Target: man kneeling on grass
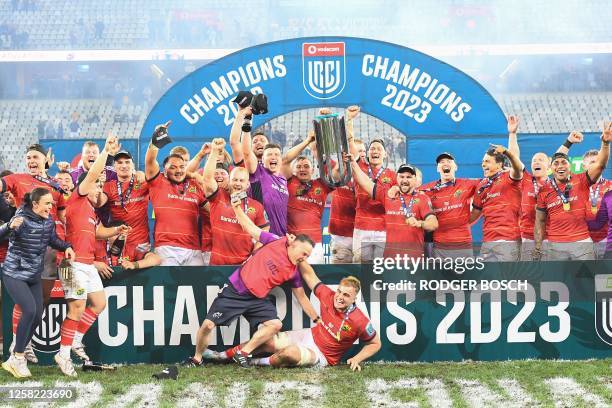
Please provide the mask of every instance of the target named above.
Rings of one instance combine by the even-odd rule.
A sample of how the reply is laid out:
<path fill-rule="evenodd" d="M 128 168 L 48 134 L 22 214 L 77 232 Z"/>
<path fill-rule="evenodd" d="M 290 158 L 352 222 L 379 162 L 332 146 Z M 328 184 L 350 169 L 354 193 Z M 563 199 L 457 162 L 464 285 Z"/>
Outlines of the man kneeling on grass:
<path fill-rule="evenodd" d="M 341 279 L 338 288 L 335 292 L 321 281 L 316 275 L 312 267 L 304 261 L 298 265 L 303 279 L 320 301 L 321 313 L 315 320 L 316 326 L 309 328 L 279 333 L 255 350 L 253 354 L 274 353 L 269 357 L 251 359 L 251 365 L 269 365 L 275 367 L 317 366 L 322 367 L 329 365 L 333 366 L 338 364 L 343 356 L 352 346 L 357 339 L 365 343 L 359 353 L 347 360 L 352 370 L 361 370 L 360 363 L 374 355 L 381 347 L 380 339 L 369 320 L 361 310 L 355 305 L 355 300 L 360 290 L 361 284 L 357 278 L 351 276 Z M 219 361 L 228 358 L 227 352 L 217 353 L 208 350 L 204 357 Z"/>

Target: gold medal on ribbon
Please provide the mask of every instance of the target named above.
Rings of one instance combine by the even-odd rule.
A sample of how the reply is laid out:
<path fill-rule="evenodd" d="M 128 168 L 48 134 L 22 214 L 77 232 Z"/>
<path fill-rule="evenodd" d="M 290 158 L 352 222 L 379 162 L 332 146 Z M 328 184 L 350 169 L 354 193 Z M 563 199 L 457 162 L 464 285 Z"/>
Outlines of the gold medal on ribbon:
<path fill-rule="evenodd" d="M 596 214 L 597 212 L 597 207 L 595 206 L 591 206 L 591 210 L 592 214 Z"/>
<path fill-rule="evenodd" d="M 567 203 L 563 203 L 563 207 L 564 211 L 569 211 L 571 207 L 569 202 L 565 202 Z"/>
<path fill-rule="evenodd" d="M 405 223 L 408 224 L 410 224 L 409 219 L 409 217 L 406 217 L 405 219 Z"/>

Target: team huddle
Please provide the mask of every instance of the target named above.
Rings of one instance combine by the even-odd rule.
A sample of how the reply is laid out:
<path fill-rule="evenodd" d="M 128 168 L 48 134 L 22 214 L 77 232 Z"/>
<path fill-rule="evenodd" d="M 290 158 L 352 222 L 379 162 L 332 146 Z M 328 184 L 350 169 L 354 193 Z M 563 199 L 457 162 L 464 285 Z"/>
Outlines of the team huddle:
<path fill-rule="evenodd" d="M 47 175 L 53 156 L 37 143 L 26 149 L 26 174 L 3 174 L 0 238 L 6 239 L 2 281 L 14 301 L 11 357 L 1 366 L 16 377 L 29 377 L 27 362 L 38 361 L 30 343 L 58 272 L 69 311 L 61 326 L 61 348 L 54 358 L 63 374 L 76 377 L 71 354 L 89 361 L 81 339 L 107 305 L 101 278 L 112 278 L 113 267 L 138 270 L 158 265 L 175 266 L 238 265 L 212 305 L 197 334 L 195 353 L 184 362 L 195 367 L 206 361 L 232 360 L 244 367 L 251 365 L 293 366 L 336 365 L 358 338 L 364 345 L 348 362 L 354 371 L 381 348 L 380 339 L 366 315 L 354 305 L 361 286 L 357 277 L 342 278 L 336 291 L 321 283 L 310 265 L 324 263 L 321 220 L 327 199 L 331 195 L 330 225 L 332 263 L 370 262 L 377 257 L 397 256 L 450 258 L 475 256 L 470 226 L 483 216 L 483 242 L 479 255 L 486 261 L 553 260 L 583 260 L 612 256 L 612 232 L 608 232 L 608 218 L 612 211 L 612 183 L 601 176 L 610 156 L 612 123 L 605 123 L 599 150 L 589 151 L 583 156 L 584 174 L 571 175 L 568 153 L 571 146 L 582 141 L 583 135 L 574 131 L 550 158 L 546 153 L 534 154 L 529 172 L 521 162 L 517 136 L 518 118 L 508 117 L 509 146 L 491 146 L 482 157 L 483 179 L 456 178 L 458 167 L 452 153 L 444 152 L 435 158 L 440 179 L 423 185 L 420 170 L 406 163 L 394 171 L 386 166 L 386 149 L 383 139 L 371 139 L 368 144 L 355 137 L 352 124 L 360 109 L 354 105 L 346 110 L 349 151 L 342 158 L 354 174 L 348 185 L 333 189 L 315 175 L 314 161 L 303 153 L 308 149 L 315 159 L 317 154 L 314 132 L 285 153 L 263 134 L 244 131 L 242 122 L 252 114 L 250 107 L 240 108 L 227 142 L 219 137 L 204 145 L 192 159 L 187 149 L 176 145 L 159 165 L 157 152 L 167 143 L 169 123 L 157 127 L 146 152 L 144 172 L 136 171 L 131 153 L 121 149 L 117 136 L 109 136 L 101 152 L 93 141 L 84 144 L 80 164 L 74 170 L 65 162 L 56 163 L 60 171 L 53 177 Z M 273 288 L 287 282 L 314 327 L 285 333 L 269 293 Z M 210 334 L 217 325 L 228 325 L 243 315 L 256 331 L 249 341 L 220 353 L 207 349 Z M 322 304 L 318 315 L 304 292 L 304 282 Z M 148 207 L 150 202 L 154 213 L 153 244 L 150 240 Z"/>

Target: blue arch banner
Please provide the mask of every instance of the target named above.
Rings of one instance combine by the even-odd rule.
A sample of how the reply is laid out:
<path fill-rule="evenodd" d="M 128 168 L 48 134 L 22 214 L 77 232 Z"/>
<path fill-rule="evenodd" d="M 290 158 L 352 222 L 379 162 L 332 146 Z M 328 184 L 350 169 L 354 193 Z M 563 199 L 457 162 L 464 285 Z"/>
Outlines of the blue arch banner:
<path fill-rule="evenodd" d="M 480 135 L 499 136 L 506 133 L 506 124 L 503 112 L 491 95 L 474 79 L 450 65 L 415 50 L 389 43 L 367 39 L 344 37 L 313 37 L 279 41 L 248 48 L 229 55 L 204 66 L 185 77 L 168 90 L 153 108 L 145 122 L 141 134 L 141 147 L 145 147 L 156 124 L 172 120 L 173 124 L 169 131 L 174 141 L 205 140 L 228 135 L 236 113 L 236 106 L 231 101 L 240 90 L 266 93 L 269 103 L 269 113 L 254 117 L 253 125 L 257 126 L 276 117 L 296 110 L 326 106 L 343 107 L 358 104 L 363 111 L 391 125 L 407 136 L 468 136 Z"/>

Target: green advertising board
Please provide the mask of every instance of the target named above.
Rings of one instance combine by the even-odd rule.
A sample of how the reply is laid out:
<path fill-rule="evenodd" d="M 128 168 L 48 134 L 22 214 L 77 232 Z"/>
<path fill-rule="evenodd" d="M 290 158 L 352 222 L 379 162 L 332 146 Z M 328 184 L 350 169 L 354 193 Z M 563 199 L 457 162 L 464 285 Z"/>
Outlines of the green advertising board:
<path fill-rule="evenodd" d="M 363 288 L 357 304 L 369 317 L 381 337 L 383 346 L 374 359 L 390 361 L 502 360 L 535 358 L 546 359 L 579 359 L 612 357 L 612 263 L 608 261 L 583 262 L 511 263 L 486 264 L 459 274 L 440 265 L 426 269 L 408 270 L 399 264 L 392 267 L 378 268 L 368 265 L 321 265 L 314 269 L 325 284 L 335 285 L 343 276 L 354 275 L 361 279 Z M 112 280 L 104 282 L 109 305 L 84 339 L 88 353 L 95 360 L 110 363 L 168 363 L 180 361 L 193 352 L 196 331 L 220 288 L 226 283 L 233 267 L 159 267 L 137 272 L 117 270 Z M 54 298 L 33 340 L 42 363 L 49 363 L 54 352 L 59 349 L 59 326 L 66 313 L 62 298 Z M 312 324 L 292 296 L 289 288 L 277 288 L 272 292 L 284 330 L 301 329 Z M 243 318 L 228 327 L 219 328 L 211 348 L 222 349 L 249 338 L 251 328 Z M 3 320 L 10 323 L 12 304 L 7 294 L 3 293 Z M 9 324 L 4 324 L 5 354 L 12 338 Z M 311 293 L 315 309 L 319 304 Z"/>

